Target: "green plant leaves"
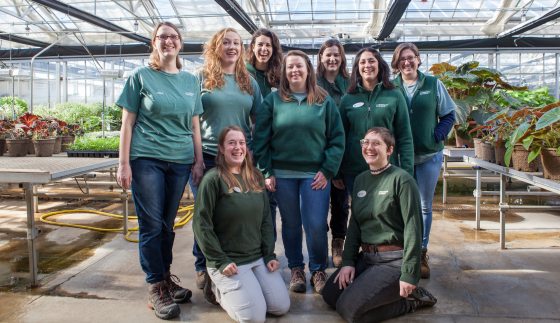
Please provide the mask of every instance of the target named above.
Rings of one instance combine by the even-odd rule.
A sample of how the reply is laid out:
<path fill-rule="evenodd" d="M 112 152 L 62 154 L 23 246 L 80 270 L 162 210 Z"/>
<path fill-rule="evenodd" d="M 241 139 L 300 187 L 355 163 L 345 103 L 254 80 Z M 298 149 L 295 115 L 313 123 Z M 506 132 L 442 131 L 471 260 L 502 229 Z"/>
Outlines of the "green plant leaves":
<path fill-rule="evenodd" d="M 535 130 L 539 130 L 543 128 L 547 127 L 555 123 L 560 121 L 560 107 L 557 107 L 553 109 L 548 111 L 542 115 L 539 119 L 536 124 Z"/>

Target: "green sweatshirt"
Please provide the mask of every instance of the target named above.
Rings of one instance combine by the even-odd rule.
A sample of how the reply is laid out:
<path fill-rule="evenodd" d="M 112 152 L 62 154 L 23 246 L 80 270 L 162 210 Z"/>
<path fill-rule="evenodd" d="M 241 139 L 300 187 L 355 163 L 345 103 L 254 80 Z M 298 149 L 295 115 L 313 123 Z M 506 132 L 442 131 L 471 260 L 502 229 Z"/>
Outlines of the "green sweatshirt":
<path fill-rule="evenodd" d="M 344 151 L 344 132 L 337 107 L 329 96 L 322 104 L 307 105 L 307 98 L 300 103 L 293 97 L 293 101 L 285 102 L 281 99 L 278 92 L 272 92 L 264 101 L 257 118 L 255 133 L 254 154 L 258 162 L 258 166 L 266 177 L 274 176 L 273 169 L 313 172 L 321 171 L 327 178 L 331 178 L 337 173 Z"/>
<path fill-rule="evenodd" d="M 238 85 L 233 74 L 224 74 L 225 83 L 223 87 L 210 90 L 202 88 L 201 100 L 204 111 L 200 117 L 201 125 L 202 147 L 203 152 L 215 156 L 217 155 L 218 137 L 220 133 L 225 127 L 233 125 L 241 127 L 244 131 L 247 139 L 247 144 L 251 150 L 252 145 L 251 120 L 258 112 L 258 108 L 262 101 L 260 90 L 256 81 L 251 77 L 253 91 L 252 95 L 242 91 Z M 203 84 L 202 78 L 200 83 Z"/>
<path fill-rule="evenodd" d="M 336 103 L 339 108 L 341 99 L 346 93 L 349 84 L 349 80 L 345 78 L 339 73 L 335 79 L 335 83 L 330 83 L 326 78 L 322 77 L 318 77 L 317 82 L 322 88 L 326 90 Z"/>
<path fill-rule="evenodd" d="M 362 156 L 359 140 L 363 138 L 368 129 L 375 127 L 384 127 L 390 130 L 395 137 L 396 143 L 395 151 L 392 155 L 390 161 L 394 165 L 399 166 L 413 176 L 414 169 L 414 150 L 406 100 L 398 89 L 386 89 L 380 82 L 371 93 L 359 86 L 357 93 L 349 93 L 342 98 L 340 108 L 342 120 L 346 135 L 346 148 L 341 168 L 342 175 L 356 176 L 369 168 Z"/>
<path fill-rule="evenodd" d="M 418 83 L 417 88 L 408 107 L 410 115 L 412 133 L 414 141 L 414 153 L 418 155 L 424 155 L 437 152 L 443 149 L 443 142 L 436 142 L 434 136 L 434 131 L 438 123 L 438 108 L 437 85 L 437 78 L 431 76 L 427 76 L 418 70 Z M 401 75 L 399 74 L 393 81 L 396 86 L 400 89 L 403 94 L 406 95 Z"/>
<path fill-rule="evenodd" d="M 383 244 L 402 245 L 404 250 L 400 280 L 417 285 L 420 278 L 420 262 L 423 224 L 420 207 L 420 196 L 414 178 L 400 168 L 392 166 L 380 174 L 372 175 L 369 170 L 362 173 L 356 177 L 352 194 L 351 217 L 345 242 L 343 254 L 343 266 L 355 266 L 361 243 L 380 245 Z"/>
<path fill-rule="evenodd" d="M 193 222 L 193 229 L 197 241 L 206 259 L 207 267 L 220 269 L 220 273 L 229 264 L 233 262 L 237 265 L 247 264 L 262 257 L 266 265 L 271 260 L 276 259 L 274 252 L 274 235 L 268 199 L 266 192 L 245 192 L 244 188 L 234 189 L 230 193 L 226 184 L 220 177 L 217 169 L 213 168 L 205 174 L 198 188 L 195 206 L 195 212 Z M 244 187 L 243 177 L 235 175 Z"/>
<path fill-rule="evenodd" d="M 271 89 L 275 87 L 269 83 L 265 74 L 265 71 L 257 70 L 254 66 L 247 62 L 246 65 L 247 69 L 252 76 L 254 77 L 258 84 L 263 98 L 264 98 L 273 91 Z"/>

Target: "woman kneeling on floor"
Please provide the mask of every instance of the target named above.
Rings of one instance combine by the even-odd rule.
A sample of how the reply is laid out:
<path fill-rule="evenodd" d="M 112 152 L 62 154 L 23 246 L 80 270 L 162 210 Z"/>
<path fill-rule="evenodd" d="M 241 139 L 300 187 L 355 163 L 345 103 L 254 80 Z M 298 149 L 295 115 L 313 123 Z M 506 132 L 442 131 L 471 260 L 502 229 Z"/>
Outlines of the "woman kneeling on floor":
<path fill-rule="evenodd" d="M 215 286 L 216 299 L 233 320 L 240 322 L 265 322 L 266 314 L 283 315 L 289 310 L 290 301 L 287 289 L 279 272 L 279 264 L 274 253 L 274 236 L 268 199 L 264 186 L 264 180 L 259 171 L 255 168 L 250 154 L 248 154 L 245 135 L 242 129 L 236 126 L 231 126 L 224 129 L 219 136 L 216 166 L 205 175 L 198 189 L 196 200 L 193 227 L 196 238 L 207 260 L 207 270 Z"/>
<path fill-rule="evenodd" d="M 432 306 L 438 301 L 428 291 L 417 285 L 420 279 L 420 264 L 422 233 L 422 221 L 418 188 L 413 177 L 403 170 L 389 163 L 389 158 L 394 149 L 395 139 L 387 128 L 376 127 L 368 130 L 364 138 L 360 140 L 363 156 L 370 168 L 356 177 L 352 194 L 351 218 L 343 252 L 342 267 L 330 277 L 323 291 L 323 298 L 332 307 L 348 322 L 372 322 L 384 320 L 408 313 L 425 306 Z"/>

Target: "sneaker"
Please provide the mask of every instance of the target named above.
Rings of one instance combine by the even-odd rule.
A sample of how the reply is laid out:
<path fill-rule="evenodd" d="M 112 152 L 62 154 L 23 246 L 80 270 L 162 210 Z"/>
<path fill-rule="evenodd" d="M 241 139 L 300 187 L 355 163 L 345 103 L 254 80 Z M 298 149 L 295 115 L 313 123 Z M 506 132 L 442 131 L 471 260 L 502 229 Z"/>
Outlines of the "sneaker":
<path fill-rule="evenodd" d="M 324 287 L 326 283 L 327 277 L 325 272 L 323 271 L 314 271 L 312 275 L 310 282 L 313 287 L 314 292 L 320 294 L 321 294 Z"/>
<path fill-rule="evenodd" d="M 176 275 L 168 274 L 165 278 L 166 283 L 167 283 L 170 294 L 174 302 L 179 303 L 185 303 L 191 299 L 192 293 L 189 289 L 184 288 L 179 285 L 180 279 Z"/>
<path fill-rule="evenodd" d="M 422 287 L 417 287 L 407 298 L 407 300 L 413 303 L 413 306 L 414 310 L 420 308 L 426 307 L 430 307 L 434 306 L 437 302 L 437 299 L 429 292 L 424 288 Z"/>
<path fill-rule="evenodd" d="M 212 288 L 212 281 L 208 274 L 204 272 L 206 276 L 205 284 L 203 290 L 203 294 L 205 299 L 212 304 L 216 305 L 220 305 L 219 304 L 216 299 L 216 297 Z"/>
<path fill-rule="evenodd" d="M 306 285 L 305 274 L 303 268 L 299 267 L 296 267 L 291 269 L 291 278 L 289 288 L 290 291 L 298 293 L 305 293 L 306 289 Z"/>
<path fill-rule="evenodd" d="M 429 258 L 427 254 L 427 249 L 422 249 L 421 260 L 421 277 L 422 279 L 426 279 L 430 278 L 430 268 L 428 264 L 428 260 Z"/>
<path fill-rule="evenodd" d="M 206 271 L 197 271 L 196 274 L 196 284 L 197 288 L 202 290 L 204 287 L 208 278 L 208 275 Z"/>
<path fill-rule="evenodd" d="M 333 238 L 332 242 L 331 243 L 331 249 L 333 265 L 338 268 L 341 267 L 342 263 L 342 256 L 344 243 L 344 239 L 340 238 Z"/>
<path fill-rule="evenodd" d="M 179 306 L 175 303 L 171 297 L 166 281 L 162 281 L 157 283 L 149 285 L 148 292 L 148 307 L 153 310 L 156 316 L 161 319 L 167 320 L 172 319 L 176 317 L 180 314 L 180 310 Z"/>

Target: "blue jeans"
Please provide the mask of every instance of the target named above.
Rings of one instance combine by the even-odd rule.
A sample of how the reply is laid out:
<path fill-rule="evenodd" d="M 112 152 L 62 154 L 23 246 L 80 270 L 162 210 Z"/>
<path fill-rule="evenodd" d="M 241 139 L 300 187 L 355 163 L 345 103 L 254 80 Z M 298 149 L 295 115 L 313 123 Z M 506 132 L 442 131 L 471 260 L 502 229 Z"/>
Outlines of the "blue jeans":
<path fill-rule="evenodd" d="M 194 241 L 192 251 L 193 255 L 195 258 L 195 269 L 197 272 L 206 271 L 206 259 L 195 238 Z M 204 174 L 208 171 L 216 166 L 216 157 L 208 154 L 203 154 L 203 160 L 205 165 Z M 196 200 L 198 185 L 194 185 L 191 178 L 189 182 L 190 187 L 194 197 Z"/>
<path fill-rule="evenodd" d="M 414 176 L 420 193 L 421 203 L 421 208 L 423 219 L 423 235 L 422 248 L 427 250 L 432 221 L 432 204 L 438 179 L 442 164 L 443 156 L 443 152 L 440 151 L 430 159 L 421 164 L 415 165 L 414 170 Z"/>
<path fill-rule="evenodd" d="M 132 180 L 131 189 L 139 224 L 139 250 L 141 266 L 146 275 L 146 282 L 155 283 L 163 280 L 165 274 L 169 272 L 172 261 L 172 251 L 175 234 L 173 230 L 174 222 L 185 187 L 189 178 L 192 164 L 183 164 L 168 162 L 156 159 L 146 158 L 138 158 L 130 162 L 132 173 Z"/>
<path fill-rule="evenodd" d="M 312 178 L 304 179 L 288 178 L 277 178 L 275 195 L 279 208 L 282 221 L 282 237 L 289 268 L 300 267 L 304 267 L 302 248 L 302 224 L 305 231 L 307 248 L 309 255 L 309 269 L 311 272 L 318 271 L 323 271 L 327 268 L 328 254 L 328 239 L 327 235 L 328 227 L 327 221 L 329 204 L 330 186 L 330 182 L 324 190 L 314 190 L 311 188 Z"/>

